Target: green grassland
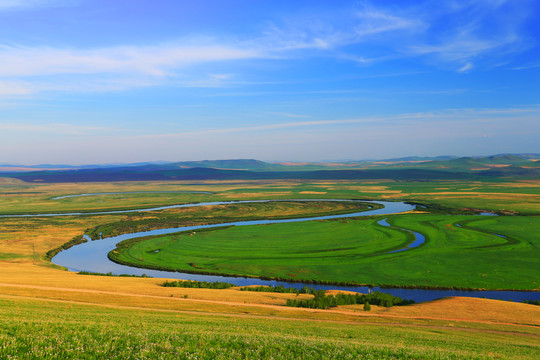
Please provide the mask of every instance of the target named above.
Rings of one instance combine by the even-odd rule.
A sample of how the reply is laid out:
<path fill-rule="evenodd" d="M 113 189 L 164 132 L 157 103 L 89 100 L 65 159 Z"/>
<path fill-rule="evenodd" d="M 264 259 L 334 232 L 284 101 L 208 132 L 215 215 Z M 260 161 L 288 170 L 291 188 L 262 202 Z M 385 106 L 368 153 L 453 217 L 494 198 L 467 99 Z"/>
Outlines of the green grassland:
<path fill-rule="evenodd" d="M 115 261 L 140 267 L 160 268 L 169 270 L 277 278 L 301 281 L 346 282 L 413 287 L 449 287 L 483 289 L 537 289 L 540 285 L 540 270 L 536 264 L 540 255 L 540 217 L 492 217 L 427 214 L 391 215 L 388 220 L 393 227 L 384 227 L 376 223 L 381 218 L 349 219 L 235 227 L 210 231 L 182 233 L 123 242 L 110 256 Z M 413 240 L 412 234 L 401 228 L 413 230 L 426 235 L 425 245 L 403 252 L 387 253 L 405 247 Z M 503 238 L 490 232 L 508 236 Z"/>
<path fill-rule="evenodd" d="M 427 322 L 420 325 L 394 326 L 363 322 L 299 321 L 294 319 L 248 316 L 195 315 L 174 311 L 158 311 L 78 304 L 71 302 L 47 301 L 18 298 L 0 298 L 0 358 L 9 359 L 227 359 L 235 358 L 252 359 L 498 359 L 502 358 L 535 359 L 539 352 L 537 335 L 526 335 L 510 331 L 490 331 L 488 325 L 475 329 L 447 327 Z"/>
<path fill-rule="evenodd" d="M 374 309 L 368 313 L 354 308 L 305 312 L 284 306 L 286 293 L 270 295 L 229 290 L 163 288 L 160 279 L 82 276 L 58 269 L 44 259 L 45 253 L 86 232 L 95 235 L 103 230 L 105 235 L 162 227 L 262 218 L 290 217 L 359 211 L 345 203 L 285 202 L 281 203 L 216 206 L 143 213 L 0 219 L 0 263 L 3 273 L 0 295 L 0 358 L 41 359 L 99 358 L 122 359 L 232 358 L 263 359 L 347 359 L 538 359 L 540 352 L 536 306 L 480 299 L 455 298 L 386 310 Z M 390 228 L 377 225 L 376 218 L 350 219 L 232 228 L 177 236 L 183 242 L 167 242 L 165 237 L 153 239 L 160 247 L 143 242 L 131 258 L 145 263 L 152 259 L 160 262 L 175 252 L 183 257 L 181 266 L 197 271 L 207 270 L 302 279 L 325 279 L 411 286 L 457 286 L 461 287 L 538 289 L 540 276 L 538 267 L 540 220 L 540 194 L 539 180 L 515 181 L 501 178 L 490 181 L 407 181 L 382 180 L 326 181 L 217 181 L 205 182 L 157 181 L 93 183 L 31 184 L 6 179 L 0 182 L 0 214 L 81 212 L 144 208 L 174 204 L 229 200 L 322 198 L 414 201 L 428 205 L 427 214 L 389 215 Z M 411 235 L 398 228 L 411 229 L 426 234 L 428 241 L 422 247 L 402 253 L 383 254 L 411 242 Z M 460 213 L 466 208 L 514 212 L 529 216 L 486 217 L 443 214 L 447 212 Z M 104 192 L 126 193 L 55 199 L 56 196 Z M 249 263 L 246 247 L 250 247 L 258 257 Z M 170 191 L 208 191 L 212 194 L 174 193 Z M 158 193 L 132 193 L 139 191 L 154 191 Z M 490 233 L 507 235 L 503 239 Z"/>

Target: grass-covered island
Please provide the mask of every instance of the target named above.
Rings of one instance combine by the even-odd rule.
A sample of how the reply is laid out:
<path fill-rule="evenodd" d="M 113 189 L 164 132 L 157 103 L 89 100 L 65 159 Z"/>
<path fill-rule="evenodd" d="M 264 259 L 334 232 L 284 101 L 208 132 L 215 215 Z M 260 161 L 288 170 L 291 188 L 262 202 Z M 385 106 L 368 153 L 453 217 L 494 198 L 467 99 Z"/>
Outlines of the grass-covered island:
<path fill-rule="evenodd" d="M 540 233 L 540 218 L 536 217 L 421 214 L 388 216 L 388 222 L 393 226 L 385 227 L 377 223 L 381 218 L 344 219 L 265 225 L 242 226 L 182 232 L 168 235 L 122 241 L 108 256 L 114 261 L 138 267 L 174 271 L 284 279 L 296 281 L 334 283 L 351 283 L 413 287 L 480 289 L 508 289 L 531 290 L 540 287 L 540 270 L 537 265 L 540 254 L 540 240 L 535 234 Z M 412 233 L 404 229 L 409 229 L 425 235 L 427 241 L 419 247 L 405 251 L 393 252 L 407 247 L 413 240 Z"/>

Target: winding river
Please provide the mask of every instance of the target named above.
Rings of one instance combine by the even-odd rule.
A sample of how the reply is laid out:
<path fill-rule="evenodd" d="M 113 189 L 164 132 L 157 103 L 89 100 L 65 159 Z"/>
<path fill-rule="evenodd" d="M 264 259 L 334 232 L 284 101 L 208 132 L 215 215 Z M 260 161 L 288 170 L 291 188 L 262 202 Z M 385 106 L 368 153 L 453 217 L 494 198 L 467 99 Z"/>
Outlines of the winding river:
<path fill-rule="evenodd" d="M 140 275 L 145 274 L 152 277 L 206 281 L 223 281 L 235 284 L 239 286 L 254 285 L 281 285 L 300 288 L 306 284 L 299 283 L 226 276 L 202 275 L 135 268 L 114 263 L 107 258 L 107 254 L 115 248 L 118 242 L 128 239 L 156 235 L 168 234 L 188 230 L 226 226 L 230 225 L 239 226 L 293 222 L 342 218 L 358 216 L 381 215 L 400 213 L 414 209 L 414 205 L 407 204 L 403 202 L 369 201 L 361 201 L 366 203 L 376 203 L 384 206 L 384 208 L 344 214 L 290 219 L 243 221 L 222 224 L 193 226 L 177 228 L 160 229 L 143 232 L 126 234 L 95 241 L 89 241 L 61 252 L 52 259 L 53 263 L 66 267 L 71 271 L 86 271 L 104 273 Z M 365 293 L 380 290 L 396 296 L 421 302 L 449 296 L 457 296 L 480 297 L 517 301 L 540 299 L 540 292 L 506 291 L 469 291 L 447 290 L 406 289 L 396 288 L 377 288 L 370 289 L 364 286 L 353 287 L 332 285 L 312 285 L 311 287 L 318 289 L 340 289 Z M 241 203 L 268 202 L 272 200 L 245 200 L 247 201 L 228 201 L 175 205 L 144 209 L 85 213 L 22 215 L 17 216 L 58 216 L 88 214 L 102 214 L 151 211 L 174 208 Z M 426 238 L 421 234 L 413 232 L 416 240 L 405 248 L 392 251 L 397 252 L 406 251 L 423 244 Z M 311 199 L 298 199 L 297 201 L 359 201 L 361 200 Z M 385 218 L 378 223 L 384 226 L 389 226 Z M 274 201 L 295 201 L 293 200 L 273 200 Z"/>

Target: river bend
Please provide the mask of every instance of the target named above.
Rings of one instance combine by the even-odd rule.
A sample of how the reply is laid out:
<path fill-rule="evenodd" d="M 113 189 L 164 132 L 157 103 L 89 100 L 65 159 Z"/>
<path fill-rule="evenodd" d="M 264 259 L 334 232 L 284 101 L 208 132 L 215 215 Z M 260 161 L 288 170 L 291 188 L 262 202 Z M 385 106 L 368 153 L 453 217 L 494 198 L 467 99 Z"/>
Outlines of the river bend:
<path fill-rule="evenodd" d="M 293 222 L 342 218 L 360 216 L 395 214 L 413 210 L 415 206 L 401 202 L 373 201 L 362 201 L 366 203 L 376 203 L 384 206 L 384 208 L 344 214 L 290 219 L 241 221 L 237 222 L 163 229 L 121 235 L 96 241 L 89 241 L 61 252 L 52 259 L 53 263 L 66 267 L 71 271 L 84 271 L 104 273 L 140 275 L 144 274 L 154 277 L 206 281 L 223 281 L 235 284 L 239 286 L 256 285 L 281 285 L 299 288 L 306 284 L 299 283 L 226 276 L 203 275 L 143 269 L 117 264 L 108 259 L 107 254 L 115 248 L 117 243 L 124 240 L 149 236 L 168 234 L 183 231 L 232 225 L 239 226 Z M 308 285 L 317 289 L 340 289 L 365 293 L 371 290 L 380 290 L 400 297 L 417 301 L 427 301 L 448 296 L 457 296 L 480 297 L 518 301 L 540 299 L 540 292 L 506 291 L 468 291 L 446 290 L 404 289 L 399 288 L 369 289 L 364 286 L 353 287 L 330 285 Z M 121 211 L 101 212 L 99 214 L 162 210 L 172 208 L 258 202 L 268 202 L 272 200 L 228 201 L 176 205 L 145 209 Z M 394 252 L 405 251 L 422 244 L 425 239 L 422 234 L 414 233 L 416 241 L 402 249 L 395 250 Z M 359 201 L 359 200 L 318 199 L 296 199 L 300 201 Z M 56 214 L 42 214 L 33 216 L 61 216 Z M 385 220 L 380 224 L 386 226 Z M 291 200 L 276 200 L 280 201 L 293 201 Z M 77 215 L 73 213 L 64 215 Z"/>

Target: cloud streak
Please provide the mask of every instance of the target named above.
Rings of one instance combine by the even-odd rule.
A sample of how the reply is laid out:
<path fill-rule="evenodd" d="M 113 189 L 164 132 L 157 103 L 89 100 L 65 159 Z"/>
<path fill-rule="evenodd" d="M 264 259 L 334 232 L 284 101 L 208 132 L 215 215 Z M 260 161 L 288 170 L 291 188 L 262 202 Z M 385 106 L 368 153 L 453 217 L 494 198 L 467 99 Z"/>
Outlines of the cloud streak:
<path fill-rule="evenodd" d="M 117 131 L 113 128 L 96 126 L 78 125 L 63 123 L 52 123 L 43 125 L 33 124 L 23 124 L 14 122 L 8 123 L 4 122 L 0 122 L 0 131 L 5 133 L 10 132 L 37 133 L 42 134 L 69 135 L 81 135 L 86 136 L 98 133 L 108 132 Z"/>
<path fill-rule="evenodd" d="M 445 123 L 452 127 L 458 129 L 458 123 L 480 123 L 493 121 L 513 119 L 530 120 L 540 115 L 540 105 L 521 108 L 483 109 L 452 109 L 433 112 L 426 112 L 367 117 L 348 119 L 302 121 L 294 121 L 282 123 L 274 123 L 252 126 L 206 129 L 193 131 L 159 134 L 136 135 L 135 138 L 145 139 L 185 138 L 224 134 L 265 132 L 277 130 L 296 129 L 309 129 L 316 130 L 324 126 L 331 126 L 335 131 L 337 125 L 359 125 L 382 129 L 395 126 L 404 126 L 416 128 L 420 131 L 421 126 Z M 347 126 L 342 130 L 336 130 L 347 132 L 352 128 Z"/>
<path fill-rule="evenodd" d="M 142 47 L 124 46 L 83 50 L 77 49 L 62 49 L 46 47 L 0 47 L 0 76 L 7 77 L 19 77 L 42 76 L 65 74 L 97 74 L 112 73 L 119 74 L 132 72 L 156 76 L 166 76 L 171 69 L 195 63 L 223 61 L 257 58 L 261 56 L 257 51 L 237 47 L 216 45 L 200 46 L 169 45 Z"/>

